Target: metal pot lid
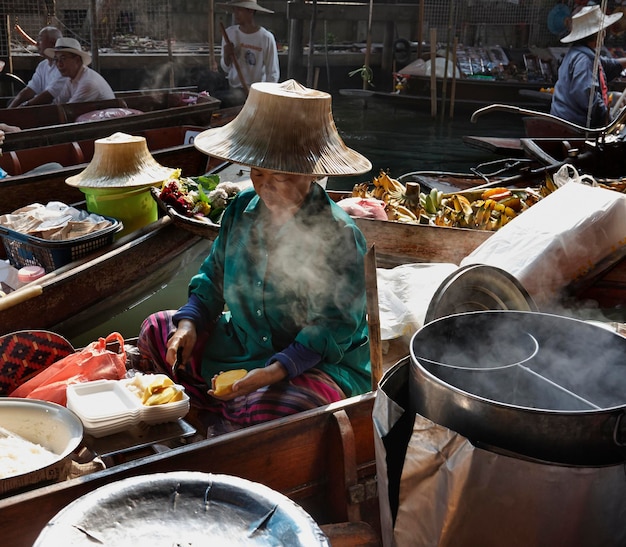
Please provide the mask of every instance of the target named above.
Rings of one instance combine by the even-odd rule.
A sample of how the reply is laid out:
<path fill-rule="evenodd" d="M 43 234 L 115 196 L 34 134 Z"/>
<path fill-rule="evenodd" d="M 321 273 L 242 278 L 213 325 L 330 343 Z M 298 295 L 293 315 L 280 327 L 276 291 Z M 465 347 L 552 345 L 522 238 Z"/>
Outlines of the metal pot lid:
<path fill-rule="evenodd" d="M 128 478 L 101 487 L 77 499 L 62 510 L 48 523 L 35 542 L 34 547 L 63 545 L 68 546 L 91 546 L 98 544 L 113 546 L 156 547 L 177 545 L 290 546 L 329 546 L 328 539 L 309 515 L 297 504 L 285 496 L 263 485 L 234 476 L 183 471 L 146 475 Z"/>
<path fill-rule="evenodd" d="M 530 295 L 516 278 L 504 270 L 493 266 L 478 264 L 472 264 L 460 268 L 448 276 L 435 291 L 425 315 L 424 324 L 445 316 L 467 312 L 493 310 L 538 311 L 536 304 Z"/>

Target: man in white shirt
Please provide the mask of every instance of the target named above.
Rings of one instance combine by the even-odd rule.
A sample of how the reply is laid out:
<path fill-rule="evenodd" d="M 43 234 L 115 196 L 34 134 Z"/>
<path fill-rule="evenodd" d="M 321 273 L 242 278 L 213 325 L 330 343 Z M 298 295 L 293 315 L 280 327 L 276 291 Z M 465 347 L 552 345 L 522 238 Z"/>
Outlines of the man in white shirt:
<path fill-rule="evenodd" d="M 45 56 L 44 51 L 48 48 L 53 47 L 57 40 L 62 37 L 61 31 L 54 27 L 48 26 L 41 29 L 37 38 L 37 47 L 40 55 L 45 58 L 37 65 L 35 72 L 25 88 L 22 89 L 8 105 L 8 108 L 13 108 L 21 106 L 29 106 L 47 104 L 51 104 L 65 84 L 67 79 L 62 77 L 57 67 L 51 58 Z"/>
<path fill-rule="evenodd" d="M 244 87 L 248 87 L 255 82 L 278 82 L 280 73 L 276 42 L 272 33 L 256 23 L 255 18 L 255 12 L 273 13 L 273 11 L 262 7 L 254 0 L 235 0 L 221 5 L 234 14 L 235 24 L 225 29 L 229 40 L 222 39 L 222 56 L 220 62 L 221 67 L 226 73 L 229 85 L 228 93 L 216 93 L 215 96 L 221 100 L 224 107 L 244 103 L 247 95 Z M 244 81 L 241 81 L 239 70 Z"/>
<path fill-rule="evenodd" d="M 54 100 L 54 104 L 60 104 L 103 100 L 116 98 L 108 82 L 98 73 L 87 66 L 91 63 L 91 55 L 87 52 L 83 51 L 78 40 L 71 38 L 61 38 L 56 41 L 54 48 L 45 49 L 45 54 L 53 59 L 60 73 L 67 78 L 66 84 Z"/>

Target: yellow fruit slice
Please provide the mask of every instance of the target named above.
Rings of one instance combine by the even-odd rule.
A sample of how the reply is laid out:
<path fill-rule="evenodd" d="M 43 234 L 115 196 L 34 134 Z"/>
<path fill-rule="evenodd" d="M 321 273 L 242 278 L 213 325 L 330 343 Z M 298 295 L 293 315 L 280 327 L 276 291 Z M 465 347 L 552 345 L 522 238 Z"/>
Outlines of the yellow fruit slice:
<path fill-rule="evenodd" d="M 174 387 L 174 382 L 169 377 L 163 376 L 154 381 L 147 386 L 142 397 L 142 403 L 147 406 L 151 406 L 157 404 L 163 404 L 169 402 L 172 400 L 179 400 L 182 398 L 182 394 L 178 388 Z M 178 396 L 178 399 L 171 399 L 175 396 Z"/>
<path fill-rule="evenodd" d="M 233 383 L 247 375 L 248 371 L 244 369 L 237 369 L 233 370 L 227 371 L 218 375 L 215 380 L 215 388 L 214 392 L 216 396 L 223 396 L 228 394 L 231 392 Z"/>

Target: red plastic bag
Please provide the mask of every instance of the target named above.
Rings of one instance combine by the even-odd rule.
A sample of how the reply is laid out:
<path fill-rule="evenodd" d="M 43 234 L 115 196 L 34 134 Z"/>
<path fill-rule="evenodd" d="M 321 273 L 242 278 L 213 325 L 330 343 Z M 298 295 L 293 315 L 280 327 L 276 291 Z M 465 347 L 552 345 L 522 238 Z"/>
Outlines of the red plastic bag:
<path fill-rule="evenodd" d="M 84 348 L 57 361 L 17 388 L 8 396 L 44 400 L 60 404 L 65 406 L 67 401 L 66 396 L 66 389 L 68 385 L 89 381 L 103 379 L 120 380 L 126 375 L 126 356 L 124 348 L 124 340 L 120 333 L 115 332 L 104 338 L 100 338 Z M 120 352 L 116 353 L 106 348 L 107 344 L 115 341 L 119 343 Z"/>

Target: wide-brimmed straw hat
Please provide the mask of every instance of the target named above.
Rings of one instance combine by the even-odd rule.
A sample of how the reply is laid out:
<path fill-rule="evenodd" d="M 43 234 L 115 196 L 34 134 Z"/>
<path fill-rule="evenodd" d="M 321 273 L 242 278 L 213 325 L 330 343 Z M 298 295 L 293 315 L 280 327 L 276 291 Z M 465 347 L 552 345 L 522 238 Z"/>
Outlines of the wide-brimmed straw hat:
<path fill-rule="evenodd" d="M 77 39 L 63 37 L 56 40 L 54 48 L 47 48 L 43 51 L 45 55 L 50 58 L 54 58 L 56 52 L 60 52 L 65 51 L 77 55 L 81 57 L 85 66 L 90 65 L 92 58 L 89 52 L 83 51 Z"/>
<path fill-rule="evenodd" d="M 362 155 L 346 146 L 338 132 L 333 119 L 331 105 L 331 96 L 327 93 L 307 88 L 292 79 L 281 83 L 260 82 L 252 84 L 246 102 L 237 117 L 226 126 L 205 130 L 194 139 L 194 146 L 208 155 L 239 164 L 280 172 L 296 174 L 310 174 L 322 176 L 353 175 L 365 173 L 371 169 L 371 163 Z"/>
<path fill-rule="evenodd" d="M 620 12 L 608 15 L 601 11 L 599 6 L 596 5 L 592 6 L 585 6 L 571 18 L 571 32 L 560 40 L 563 43 L 571 43 L 593 35 L 610 26 L 620 19 L 624 13 Z"/>
<path fill-rule="evenodd" d="M 268 9 L 260 6 L 255 0 L 236 0 L 231 2 L 223 3 L 216 4 L 227 9 L 231 9 L 237 7 L 255 10 L 257 11 L 269 13 L 274 13 L 274 11 Z"/>
<path fill-rule="evenodd" d="M 174 169 L 160 165 L 154 158 L 149 151 L 144 137 L 130 135 L 122 133 L 116 133 L 108 137 L 96 140 L 94 144 L 94 155 L 88 166 L 80 173 L 66 179 L 66 183 L 72 186 L 86 188 L 113 188 L 147 186 L 153 186 L 161 183 L 173 173 Z"/>

